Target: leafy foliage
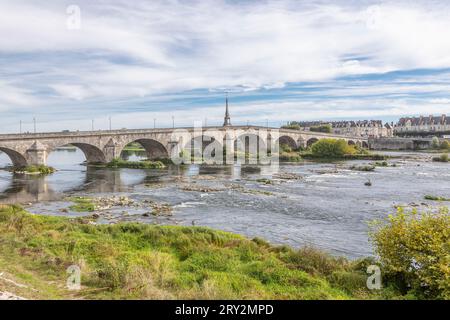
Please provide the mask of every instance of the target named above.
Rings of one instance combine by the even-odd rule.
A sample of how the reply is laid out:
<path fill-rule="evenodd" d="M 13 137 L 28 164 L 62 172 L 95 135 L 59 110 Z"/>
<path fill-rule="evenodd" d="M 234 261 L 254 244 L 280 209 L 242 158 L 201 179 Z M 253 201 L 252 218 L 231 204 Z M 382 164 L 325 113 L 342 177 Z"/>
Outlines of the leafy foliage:
<path fill-rule="evenodd" d="M 443 140 L 445 141 L 442 141 L 440 145 L 440 149 L 449 150 L 450 150 L 450 142 L 447 140 Z"/>
<path fill-rule="evenodd" d="M 437 213 L 418 213 L 416 209 L 409 211 L 400 208 L 396 214 L 390 215 L 385 222 L 375 222 L 372 226 L 371 237 L 381 261 L 383 271 L 385 276 L 385 280 L 393 282 L 396 287 L 405 293 L 412 292 L 416 297 L 433 299 L 437 298 L 444 299 L 450 299 L 450 217 L 448 208 L 443 208 Z"/>
<path fill-rule="evenodd" d="M 433 137 L 432 140 L 431 145 L 433 149 L 439 149 L 440 146 L 439 139 L 438 137 Z"/>
<path fill-rule="evenodd" d="M 17 173 L 37 174 L 45 175 L 54 173 L 56 170 L 52 167 L 47 166 L 43 165 L 31 165 L 27 166 L 18 168 L 14 168 L 13 171 Z"/>
<path fill-rule="evenodd" d="M 293 122 L 291 123 L 290 123 L 286 125 L 281 126 L 282 129 L 288 129 L 297 130 L 301 130 L 301 129 L 300 125 L 294 122 Z"/>
<path fill-rule="evenodd" d="M 327 139 L 322 139 L 314 143 L 311 147 L 311 151 L 314 156 L 326 158 L 341 158 L 347 155 L 351 155 L 356 153 L 356 150 L 354 146 L 349 146 L 345 140 L 339 139 L 335 139 L 325 138 Z"/>
<path fill-rule="evenodd" d="M 331 133 L 332 129 L 332 126 L 329 124 L 325 124 L 323 125 L 319 125 L 310 127 L 310 131 L 314 132 Z"/>

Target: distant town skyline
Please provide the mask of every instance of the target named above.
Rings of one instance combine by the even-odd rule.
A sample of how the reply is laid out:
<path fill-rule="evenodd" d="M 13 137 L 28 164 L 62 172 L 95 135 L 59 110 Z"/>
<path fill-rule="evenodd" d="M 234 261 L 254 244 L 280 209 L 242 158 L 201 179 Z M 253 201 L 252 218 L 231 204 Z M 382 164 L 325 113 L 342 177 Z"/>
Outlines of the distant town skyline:
<path fill-rule="evenodd" d="M 450 4 L 446 1 L 299 1 L 142 1 L 109 0 L 94 3 L 86 0 L 70 1 L 43 0 L 31 1 L 0 2 L 0 133 L 18 132 L 22 121 L 22 131 L 33 131 L 33 118 L 37 118 L 37 131 L 85 130 L 109 128 L 109 117 L 114 128 L 144 128 L 159 127 L 188 126 L 197 121 L 220 126 L 224 121 L 225 91 L 229 92 L 231 124 L 252 124 L 277 126 L 288 121 L 319 120 L 359 120 L 372 119 L 395 122 L 402 117 L 450 114 L 450 38 L 446 35 L 450 29 Z"/>

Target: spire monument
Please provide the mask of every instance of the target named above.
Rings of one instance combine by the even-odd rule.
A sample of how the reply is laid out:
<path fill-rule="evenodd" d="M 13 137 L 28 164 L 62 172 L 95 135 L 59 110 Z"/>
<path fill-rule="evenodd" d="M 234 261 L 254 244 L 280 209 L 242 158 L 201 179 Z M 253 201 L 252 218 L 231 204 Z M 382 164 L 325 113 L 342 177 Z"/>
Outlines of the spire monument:
<path fill-rule="evenodd" d="M 226 94 L 226 109 L 225 113 L 224 122 L 223 126 L 225 127 L 226 126 L 231 126 L 230 116 L 229 114 L 228 97 L 228 91 Z"/>

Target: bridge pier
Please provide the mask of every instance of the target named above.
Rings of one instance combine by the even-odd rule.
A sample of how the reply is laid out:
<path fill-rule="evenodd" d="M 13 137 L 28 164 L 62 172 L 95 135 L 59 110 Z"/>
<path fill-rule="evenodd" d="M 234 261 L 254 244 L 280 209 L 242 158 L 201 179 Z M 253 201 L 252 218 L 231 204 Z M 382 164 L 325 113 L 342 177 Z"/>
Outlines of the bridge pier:
<path fill-rule="evenodd" d="M 120 154 L 117 155 L 120 151 L 117 150 L 117 146 L 112 139 L 110 139 L 103 149 L 103 151 L 105 158 L 106 162 L 110 162 L 115 158 L 120 157 Z"/>
<path fill-rule="evenodd" d="M 43 144 L 36 140 L 28 150 L 26 150 L 26 156 L 28 165 L 46 165 L 47 154 L 47 150 Z"/>

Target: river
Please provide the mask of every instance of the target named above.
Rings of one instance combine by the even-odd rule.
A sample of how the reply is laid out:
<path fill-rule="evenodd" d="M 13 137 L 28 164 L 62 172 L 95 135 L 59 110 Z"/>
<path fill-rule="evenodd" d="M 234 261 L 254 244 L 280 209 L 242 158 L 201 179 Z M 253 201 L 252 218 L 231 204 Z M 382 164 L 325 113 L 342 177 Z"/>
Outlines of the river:
<path fill-rule="evenodd" d="M 335 254 L 355 258 L 373 254 L 368 237 L 368 222 L 385 217 L 399 205 L 416 206 L 424 210 L 432 210 L 442 204 L 424 200 L 426 194 L 450 197 L 450 169 L 449 164 L 430 162 L 431 154 L 402 152 L 392 153 L 396 158 L 388 161 L 396 166 L 378 167 L 372 172 L 349 170 L 350 166 L 367 164 L 372 161 L 349 161 L 334 163 L 305 162 L 294 164 L 281 164 L 279 168 L 238 166 L 170 166 L 163 170 L 113 169 L 94 168 L 83 165 L 84 155 L 79 149 L 55 151 L 50 154 L 48 164 L 59 170 L 55 173 L 45 177 L 18 175 L 0 169 L 0 203 L 20 203 L 29 211 L 36 214 L 71 216 L 79 216 L 85 214 L 67 211 L 70 204 L 65 198 L 71 196 L 107 197 L 113 195 L 125 196 L 138 202 L 149 201 L 168 204 L 173 208 L 173 216 L 161 216 L 143 215 L 149 208 L 137 207 L 115 207 L 106 211 L 108 219 L 100 217 L 99 223 L 112 223 L 120 221 L 136 221 L 155 224 L 188 225 L 206 226 L 245 235 L 249 237 L 259 237 L 276 244 L 286 244 L 296 247 L 311 245 Z M 10 160 L 4 154 L 0 154 L 0 167 L 6 166 Z M 295 174 L 302 179 L 287 179 L 279 172 Z M 130 154 L 130 159 L 139 159 L 140 155 Z M 261 178 L 272 179 L 270 184 L 264 183 Z M 364 186 L 369 179 L 373 186 Z"/>

